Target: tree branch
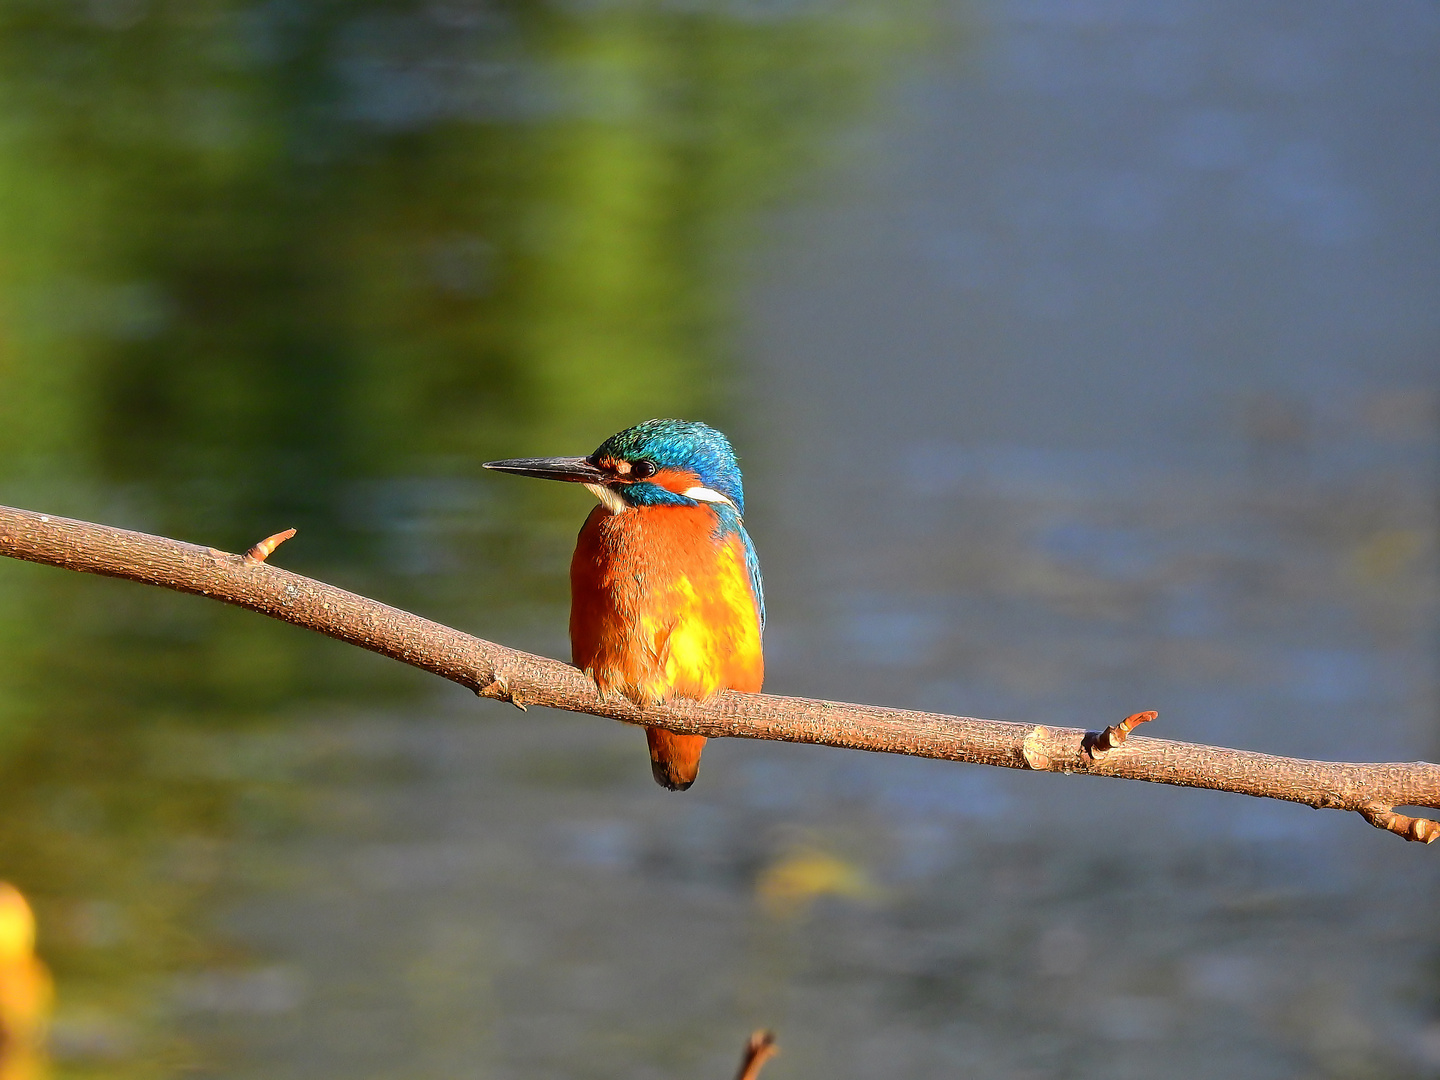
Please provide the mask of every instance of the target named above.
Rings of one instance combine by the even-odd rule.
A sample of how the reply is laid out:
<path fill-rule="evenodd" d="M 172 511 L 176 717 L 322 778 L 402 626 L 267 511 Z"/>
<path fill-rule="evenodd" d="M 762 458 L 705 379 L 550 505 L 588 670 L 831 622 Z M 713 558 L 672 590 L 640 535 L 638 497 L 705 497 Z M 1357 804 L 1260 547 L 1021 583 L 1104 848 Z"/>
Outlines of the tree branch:
<path fill-rule="evenodd" d="M 747 1043 L 736 1080 L 758 1080 L 759 1074 L 765 1063 L 779 1052 L 774 1033 L 764 1029 L 753 1032 Z"/>
<path fill-rule="evenodd" d="M 1440 808 L 1440 765 L 1425 762 L 1364 764 L 1311 761 L 1159 739 L 1131 737 L 1102 749 L 1095 732 L 764 694 L 725 692 L 706 702 L 679 700 L 642 709 L 622 698 L 601 696 L 592 680 L 568 664 L 505 647 L 265 563 L 257 555 L 282 534 L 258 544 L 249 558 L 160 537 L 0 506 L 0 555 L 150 584 L 216 599 L 331 636 L 439 675 L 486 697 L 523 706 L 534 704 L 669 729 L 677 733 L 801 742 L 1032 770 L 1087 774 L 1233 792 L 1359 813 L 1376 826 L 1427 844 L 1440 837 L 1440 822 L 1398 814 L 1395 807 Z"/>

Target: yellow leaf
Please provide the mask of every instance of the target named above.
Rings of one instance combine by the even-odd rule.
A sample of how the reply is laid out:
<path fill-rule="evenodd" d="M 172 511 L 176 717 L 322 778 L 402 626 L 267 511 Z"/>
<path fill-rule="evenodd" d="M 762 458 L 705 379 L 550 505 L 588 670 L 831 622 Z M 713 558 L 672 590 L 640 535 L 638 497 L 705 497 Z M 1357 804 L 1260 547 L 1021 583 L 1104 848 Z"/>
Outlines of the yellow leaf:
<path fill-rule="evenodd" d="M 873 898 L 879 893 L 862 868 L 818 849 L 806 847 L 794 850 L 771 865 L 761 874 L 757 884 L 757 894 L 766 908 L 776 915 L 795 915 L 805 910 L 818 898 L 829 895 L 865 900 Z"/>

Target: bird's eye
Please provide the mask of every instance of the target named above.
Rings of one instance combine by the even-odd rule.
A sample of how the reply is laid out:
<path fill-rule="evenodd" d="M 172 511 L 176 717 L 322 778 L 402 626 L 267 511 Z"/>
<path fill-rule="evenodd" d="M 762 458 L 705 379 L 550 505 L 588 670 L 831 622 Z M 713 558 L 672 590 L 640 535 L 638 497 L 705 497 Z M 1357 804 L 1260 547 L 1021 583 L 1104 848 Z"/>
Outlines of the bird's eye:
<path fill-rule="evenodd" d="M 634 478 L 644 480 L 654 475 L 657 471 L 657 467 L 654 462 L 647 460 L 641 460 L 633 464 L 631 474 Z"/>

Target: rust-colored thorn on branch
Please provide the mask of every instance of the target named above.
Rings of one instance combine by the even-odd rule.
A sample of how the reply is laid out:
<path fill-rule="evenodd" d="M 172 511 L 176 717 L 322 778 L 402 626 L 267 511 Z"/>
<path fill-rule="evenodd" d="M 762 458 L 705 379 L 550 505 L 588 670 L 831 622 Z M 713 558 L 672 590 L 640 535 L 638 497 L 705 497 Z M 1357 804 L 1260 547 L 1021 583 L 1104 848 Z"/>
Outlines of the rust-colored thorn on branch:
<path fill-rule="evenodd" d="M 140 582 L 217 599 L 354 644 L 449 679 L 484 697 L 518 704 L 545 706 L 660 727 L 681 734 L 791 741 L 1014 768 L 1139 780 L 1273 798 L 1361 814 L 1374 825 L 1413 841 L 1430 842 L 1440 836 L 1440 822 L 1398 814 L 1395 807 L 1440 808 L 1440 765 L 1428 762 L 1354 763 L 1306 760 L 1130 735 L 1147 713 L 1136 714 L 1097 735 L 1081 730 L 763 694 L 723 693 L 706 702 L 680 700 L 641 708 L 618 696 L 602 697 L 593 681 L 568 664 L 480 639 L 415 615 L 256 560 L 217 556 L 210 549 L 169 539 L 0 506 L 0 555 Z"/>
<path fill-rule="evenodd" d="M 1118 724 L 1109 726 L 1099 733 L 1094 733 L 1093 739 L 1088 732 L 1085 747 L 1092 758 L 1096 758 L 1119 746 L 1123 745 L 1130 732 L 1141 724 L 1155 720 L 1159 714 L 1153 710 L 1130 715 Z"/>
<path fill-rule="evenodd" d="M 277 547 L 282 543 L 296 535 L 296 529 L 290 528 L 274 534 L 258 542 L 246 551 L 242 557 L 244 562 L 251 565 L 264 563 Z"/>
<path fill-rule="evenodd" d="M 750 1037 L 742 1057 L 740 1068 L 736 1076 L 736 1080 L 756 1080 L 764 1064 L 779 1051 L 774 1033 L 768 1030 L 761 1029 L 754 1032 Z"/>

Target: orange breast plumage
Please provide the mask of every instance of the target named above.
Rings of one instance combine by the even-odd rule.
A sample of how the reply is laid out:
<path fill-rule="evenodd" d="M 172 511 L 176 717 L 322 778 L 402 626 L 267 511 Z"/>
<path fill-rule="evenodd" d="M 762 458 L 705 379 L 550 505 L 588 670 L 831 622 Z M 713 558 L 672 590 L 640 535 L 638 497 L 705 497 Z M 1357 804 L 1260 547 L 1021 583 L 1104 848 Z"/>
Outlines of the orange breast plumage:
<path fill-rule="evenodd" d="M 636 507 L 617 514 L 596 506 L 581 530 L 571 569 L 572 603 L 570 627 L 573 663 L 593 676 L 603 692 L 618 692 L 641 705 L 677 697 L 705 699 L 725 688 L 758 693 L 764 680 L 759 606 L 747 564 L 745 543 L 738 531 L 722 529 L 715 509 L 703 505 Z"/>

